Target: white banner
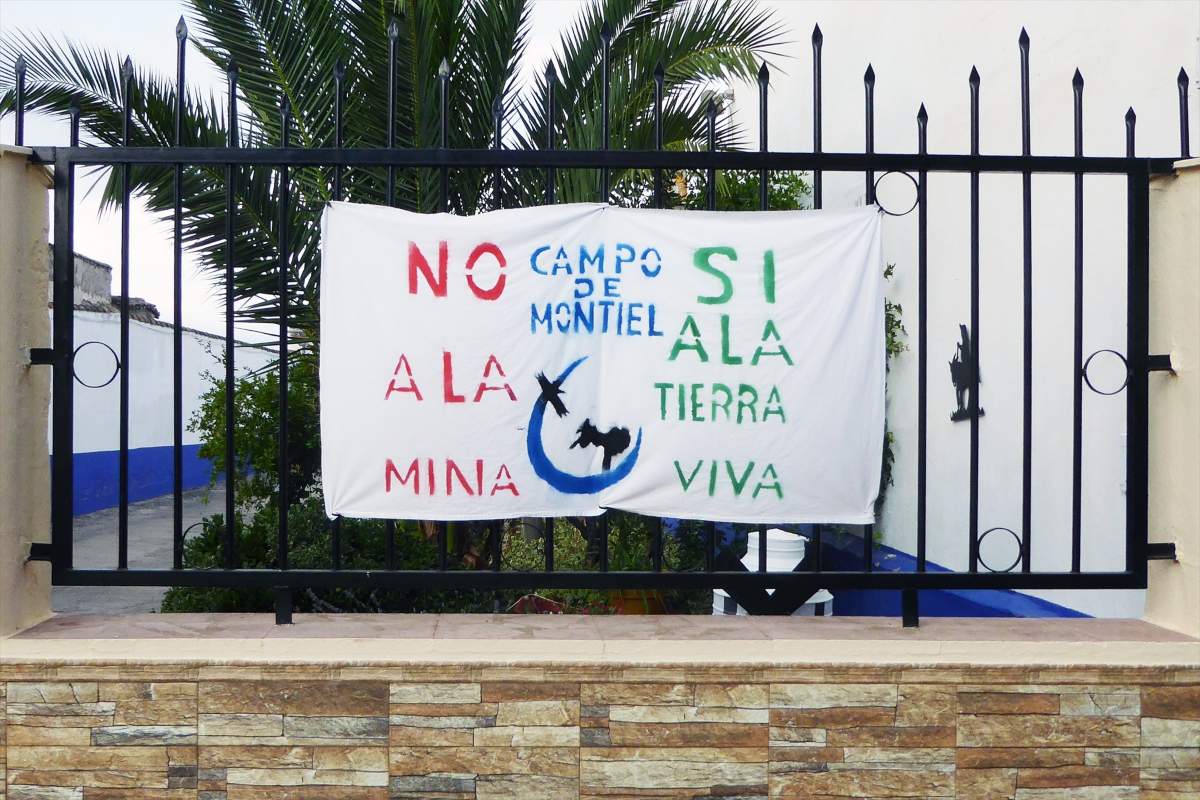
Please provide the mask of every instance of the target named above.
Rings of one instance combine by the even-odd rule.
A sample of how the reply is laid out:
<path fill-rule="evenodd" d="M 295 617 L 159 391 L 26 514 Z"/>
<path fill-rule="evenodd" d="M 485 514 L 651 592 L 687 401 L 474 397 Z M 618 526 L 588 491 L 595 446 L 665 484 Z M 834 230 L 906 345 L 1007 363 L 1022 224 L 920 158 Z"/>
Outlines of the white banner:
<path fill-rule="evenodd" d="M 332 202 L 322 220 L 320 387 L 323 485 L 329 515 L 450 520 L 598 514 L 606 507 L 671 517 L 750 522 L 871 522 L 880 476 L 884 415 L 885 347 L 879 212 L 872 207 L 847 211 L 731 212 L 632 210 L 588 203 L 506 210 L 474 216 L 421 215 L 384 207 Z"/>

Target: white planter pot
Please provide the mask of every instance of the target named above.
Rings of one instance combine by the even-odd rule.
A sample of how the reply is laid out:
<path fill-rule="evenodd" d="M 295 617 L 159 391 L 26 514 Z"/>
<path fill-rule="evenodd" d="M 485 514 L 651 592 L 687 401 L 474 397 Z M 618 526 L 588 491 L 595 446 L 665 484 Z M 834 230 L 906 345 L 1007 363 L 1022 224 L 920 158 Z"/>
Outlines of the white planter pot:
<path fill-rule="evenodd" d="M 767 529 L 767 570 L 773 572 L 791 572 L 804 558 L 807 541 L 806 537 L 776 528 Z M 807 602 L 794 612 L 792 616 L 832 616 L 832 594 L 823 589 L 818 591 Z M 713 594 L 713 615 L 747 615 L 746 610 L 736 604 L 724 589 L 714 589 Z M 760 531 L 749 531 L 747 553 L 740 561 L 749 571 L 754 572 L 758 570 Z M 767 589 L 768 593 L 773 593 L 774 589 Z"/>

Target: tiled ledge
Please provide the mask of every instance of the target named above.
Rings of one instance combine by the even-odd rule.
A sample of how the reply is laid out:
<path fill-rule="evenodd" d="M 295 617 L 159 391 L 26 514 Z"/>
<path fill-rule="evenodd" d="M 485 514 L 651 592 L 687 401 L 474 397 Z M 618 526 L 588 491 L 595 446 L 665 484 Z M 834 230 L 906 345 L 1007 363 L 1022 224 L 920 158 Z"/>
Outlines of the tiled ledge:
<path fill-rule="evenodd" d="M 0 642 L 0 668 L 40 664 L 313 665 L 460 665 L 719 666 L 792 668 L 825 665 L 968 665 L 972 667 L 1153 667 L 1200 671 L 1200 641 L 1138 620 L 925 619 L 918 629 L 903 629 L 897 620 L 878 618 L 800 618 L 487 615 L 297 615 L 295 625 L 277 627 L 267 614 L 61 615 Z"/>

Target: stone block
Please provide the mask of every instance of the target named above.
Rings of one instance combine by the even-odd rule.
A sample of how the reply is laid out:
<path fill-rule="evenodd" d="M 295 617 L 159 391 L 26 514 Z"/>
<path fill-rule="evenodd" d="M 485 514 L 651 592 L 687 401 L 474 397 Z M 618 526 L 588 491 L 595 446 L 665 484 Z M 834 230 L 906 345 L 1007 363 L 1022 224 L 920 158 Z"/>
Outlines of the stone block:
<path fill-rule="evenodd" d="M 899 726 L 942 726 L 953 725 L 958 711 L 958 697 L 954 686 L 932 685 L 912 685 L 900 684 L 898 688 L 895 724 Z"/>
<path fill-rule="evenodd" d="M 381 681 L 264 681 L 213 681 L 200 683 L 198 706 L 201 714 L 232 714 L 239 713 L 342 717 L 386 714 L 389 692 L 388 684 Z"/>
<path fill-rule="evenodd" d="M 1142 747 L 1166 747 L 1170 748 L 1183 747 L 1187 748 L 1200 746 L 1200 720 L 1166 719 L 1143 717 L 1141 721 L 1141 739 L 1140 743 Z"/>
<path fill-rule="evenodd" d="M 896 707 L 898 700 L 898 687 L 894 684 L 771 684 L 770 689 L 770 704 L 772 708 L 794 708 L 811 709 L 862 706 Z"/>
<path fill-rule="evenodd" d="M 987 768 L 985 769 L 958 769 L 955 774 L 955 800 L 1014 800 L 1016 789 L 1016 769 Z"/>
<path fill-rule="evenodd" d="M 28 682 L 15 681 L 7 683 L 7 703 L 30 703 L 39 704 L 46 703 L 63 704 L 94 703 L 101 699 L 98 693 L 98 684 L 94 682 Z"/>
<path fill-rule="evenodd" d="M 1051 714 L 1060 714 L 1060 696 L 1056 693 L 986 692 L 959 692 L 958 697 L 959 712 L 963 714 Z"/>
<path fill-rule="evenodd" d="M 674 684 L 658 683 L 584 683 L 580 689 L 580 703 L 586 705 L 692 705 L 695 701 L 695 690 L 692 685 L 679 683 Z"/>
<path fill-rule="evenodd" d="M 1200 685 L 1187 685 L 1183 686 L 1146 686 L 1141 689 L 1141 712 L 1145 717 L 1182 720 L 1200 720 Z"/>
<path fill-rule="evenodd" d="M 389 697 L 391 703 L 478 703 L 482 701 L 481 685 L 477 683 L 391 683 Z"/>
<path fill-rule="evenodd" d="M 805 797 L 824 796 L 854 798 L 921 798 L 954 797 L 955 781 L 953 772 L 929 770 L 878 769 L 844 769 L 825 772 L 796 772 L 772 773 L 770 783 L 771 797 Z"/>
<path fill-rule="evenodd" d="M 763 794 L 768 781 L 767 752 L 765 747 L 746 748 L 730 746 L 709 748 L 679 747 L 657 748 L 586 748 L 580 751 L 579 776 L 581 789 L 584 793 L 605 790 L 641 790 L 699 789 L 710 795 Z"/>
<path fill-rule="evenodd" d="M 1073 717 L 1042 715 L 977 715 L 963 714 L 958 718 L 957 738 L 959 747 L 1019 747 L 1032 745 L 1055 747 L 1111 747 L 1138 746 L 1140 735 L 1136 718 L 1085 716 Z"/>
<path fill-rule="evenodd" d="M 562 682 L 489 682 L 482 684 L 481 690 L 482 701 L 486 703 L 520 701 L 579 700 L 580 694 L 579 684 Z"/>

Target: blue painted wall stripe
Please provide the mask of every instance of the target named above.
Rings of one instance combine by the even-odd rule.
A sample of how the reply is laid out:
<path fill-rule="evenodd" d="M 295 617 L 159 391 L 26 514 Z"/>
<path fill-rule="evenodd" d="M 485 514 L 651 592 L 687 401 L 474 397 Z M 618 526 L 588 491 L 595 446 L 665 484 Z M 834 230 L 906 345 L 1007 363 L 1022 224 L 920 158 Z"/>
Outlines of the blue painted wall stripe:
<path fill-rule="evenodd" d="M 74 514 L 79 515 L 117 506 L 118 502 L 118 486 L 119 451 L 74 453 Z M 130 502 L 150 499 L 171 493 L 173 489 L 173 446 L 168 445 L 130 449 L 129 456 Z M 208 485 L 211 474 L 211 462 L 199 455 L 200 444 L 183 446 L 183 485 L 186 490 Z"/>

